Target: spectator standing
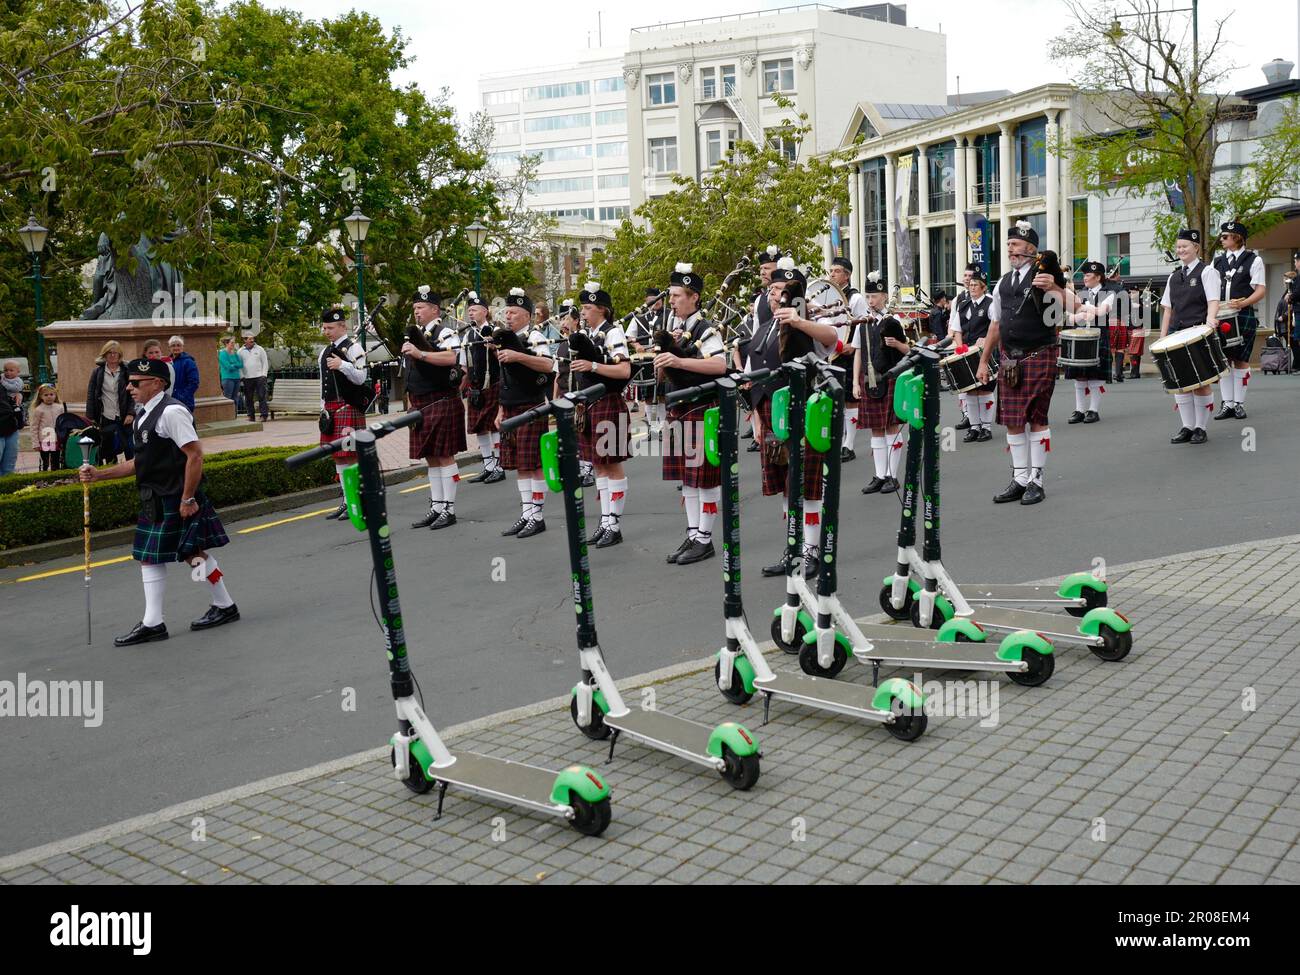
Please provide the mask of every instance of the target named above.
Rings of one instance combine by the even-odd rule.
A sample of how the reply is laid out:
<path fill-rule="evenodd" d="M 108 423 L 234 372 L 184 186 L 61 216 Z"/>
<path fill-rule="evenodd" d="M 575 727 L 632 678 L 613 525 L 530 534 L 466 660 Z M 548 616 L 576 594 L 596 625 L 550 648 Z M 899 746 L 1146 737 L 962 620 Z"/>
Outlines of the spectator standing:
<path fill-rule="evenodd" d="M 22 383 L 19 364 L 13 360 L 4 362 L 0 393 L 0 477 L 13 473 L 16 467 L 19 450 L 19 431 L 22 424 Z"/>
<path fill-rule="evenodd" d="M 222 339 L 223 346 L 219 354 L 220 377 L 223 394 L 236 405 L 236 413 L 240 412 L 242 397 L 240 393 L 240 386 L 242 378 L 242 360 L 235 346 L 235 342 L 233 337 L 228 336 Z"/>
<path fill-rule="evenodd" d="M 244 338 L 244 345 L 239 351 L 242 367 L 243 398 L 248 410 L 249 421 L 253 422 L 255 399 L 263 422 L 267 421 L 269 417 L 267 394 L 268 358 L 265 350 L 257 343 L 255 335 L 247 334 Z"/>
<path fill-rule="evenodd" d="M 163 361 L 167 364 L 169 379 L 169 388 L 174 388 L 175 382 L 175 372 L 169 357 L 164 356 L 162 343 L 156 339 L 147 339 L 142 346 L 142 354 L 144 358 Z"/>
<path fill-rule="evenodd" d="M 66 410 L 66 405 L 59 403 L 56 387 L 50 384 L 42 384 L 38 389 L 35 396 L 36 405 L 32 408 L 30 420 L 33 444 L 40 454 L 40 472 L 60 470 L 62 466 L 58 458 L 58 444 L 56 426 L 57 417 Z"/>
<path fill-rule="evenodd" d="M 170 360 L 175 376 L 175 384 L 171 392 L 172 397 L 187 407 L 193 415 L 195 408 L 195 397 L 200 381 L 199 371 L 195 360 L 184 349 L 184 339 L 178 335 L 173 335 L 168 340 L 171 356 Z"/>
<path fill-rule="evenodd" d="M 99 457 L 101 463 L 112 464 L 117 463 L 120 439 L 122 446 L 121 451 L 128 461 L 133 458 L 132 424 L 134 420 L 133 403 L 126 385 L 127 376 L 123 369 L 121 345 L 113 339 L 103 345 L 88 383 L 86 398 L 86 417 L 99 428 L 101 433 Z"/>

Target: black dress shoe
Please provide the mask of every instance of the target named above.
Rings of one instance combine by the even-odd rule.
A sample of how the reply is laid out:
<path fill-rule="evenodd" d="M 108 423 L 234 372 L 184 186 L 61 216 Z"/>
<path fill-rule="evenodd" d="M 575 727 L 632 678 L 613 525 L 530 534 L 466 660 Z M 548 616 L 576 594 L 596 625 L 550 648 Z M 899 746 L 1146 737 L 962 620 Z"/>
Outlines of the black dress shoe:
<path fill-rule="evenodd" d="M 583 487 L 590 487 L 595 486 L 597 480 L 593 472 L 582 476 L 581 483 Z"/>
<path fill-rule="evenodd" d="M 846 447 L 841 449 L 841 463 L 847 463 L 856 459 L 856 452 Z"/>
<path fill-rule="evenodd" d="M 956 425 L 955 429 L 960 430 L 965 430 L 971 427 L 971 422 L 969 417 L 963 416 L 962 420 Z"/>
<path fill-rule="evenodd" d="M 240 614 L 237 605 L 233 604 L 223 608 L 212 605 L 202 618 L 190 622 L 190 629 L 196 631 L 216 627 L 240 619 Z"/>
<path fill-rule="evenodd" d="M 432 530 L 439 530 L 456 524 L 456 514 L 444 510 L 429 527 Z"/>
<path fill-rule="evenodd" d="M 602 548 L 611 547 L 622 543 L 623 537 L 620 530 L 616 528 L 607 528 L 601 536 L 599 541 L 595 543 L 597 548 Z"/>
<path fill-rule="evenodd" d="M 147 626 L 141 621 L 126 634 L 114 639 L 114 645 L 120 647 L 127 646 L 168 639 L 169 635 L 165 623 L 154 626 Z"/>
<path fill-rule="evenodd" d="M 1197 428 L 1192 433 L 1190 439 L 1190 443 L 1195 444 L 1203 444 L 1207 442 L 1208 438 L 1207 432 L 1203 429 Z"/>
<path fill-rule="evenodd" d="M 962 443 L 972 443 L 980 440 L 980 430 L 975 427 L 970 427 L 962 438 Z"/>
<path fill-rule="evenodd" d="M 803 559 L 803 574 L 805 579 L 810 580 L 816 577 L 820 569 L 820 563 L 817 550 L 813 549 L 805 553 Z"/>
<path fill-rule="evenodd" d="M 347 508 L 346 504 L 341 504 L 332 512 L 325 516 L 326 520 L 338 520 L 344 518 L 347 513 Z"/>
<path fill-rule="evenodd" d="M 1179 432 L 1170 440 L 1171 444 L 1181 444 L 1189 442 L 1193 436 L 1193 432 L 1188 428 L 1184 427 L 1179 430 Z"/>
<path fill-rule="evenodd" d="M 783 576 L 787 574 L 791 561 L 788 556 L 784 556 L 778 562 L 761 568 L 761 576 L 768 577 Z"/>
<path fill-rule="evenodd" d="M 741 439 L 750 440 L 754 440 L 754 435 L 752 430 L 748 430 L 743 434 Z"/>
<path fill-rule="evenodd" d="M 441 513 L 431 501 L 428 514 L 423 518 L 412 523 L 410 527 L 413 529 L 422 529 L 430 527 L 438 518 Z"/>
<path fill-rule="evenodd" d="M 593 534 L 586 539 L 586 543 L 590 546 L 597 545 L 608 529 L 605 525 L 601 524 Z"/>
<path fill-rule="evenodd" d="M 1218 414 L 1215 415 L 1214 419 L 1219 420 L 1234 417 L 1234 412 L 1233 407 L 1230 403 L 1224 402 Z"/>
<path fill-rule="evenodd" d="M 1131 368 L 1129 375 L 1129 379 L 1140 379 L 1140 367 L 1138 362 L 1134 362 Z"/>
<path fill-rule="evenodd" d="M 1082 411 L 1074 410 L 1067 419 L 1067 424 L 1076 424 L 1084 421 L 1085 415 Z"/>
<path fill-rule="evenodd" d="M 543 518 L 539 517 L 537 518 L 529 519 L 525 525 L 518 533 L 516 537 L 521 539 L 532 537 L 544 532 L 547 529 Z"/>
<path fill-rule="evenodd" d="M 501 532 L 502 537 L 513 536 L 519 534 L 524 527 L 528 524 L 529 520 L 525 517 L 521 516 L 511 527 Z"/>
<path fill-rule="evenodd" d="M 882 495 L 896 493 L 899 489 L 900 485 L 896 478 L 889 476 L 884 479 L 879 490 Z"/>
<path fill-rule="evenodd" d="M 746 449 L 746 452 L 757 452 L 760 450 L 760 446 L 757 441 L 753 441 Z"/>
<path fill-rule="evenodd" d="M 1030 505 L 1039 503 L 1043 501 L 1045 497 L 1045 493 L 1042 487 L 1035 482 L 1031 482 L 1025 489 L 1022 497 L 1019 503 L 1022 505 Z"/>
<path fill-rule="evenodd" d="M 477 475 L 466 479 L 465 483 L 481 483 L 487 478 L 489 471 L 485 466 Z"/>
<path fill-rule="evenodd" d="M 1089 424 L 1099 422 L 1100 418 L 1099 413 L 1096 411 L 1090 410 L 1085 412 L 1083 421 L 1085 424 Z"/>
<path fill-rule="evenodd" d="M 1020 501 L 1027 491 L 1026 487 L 1013 480 L 1009 486 L 1001 494 L 994 496 L 993 502 L 999 504 Z"/>
<path fill-rule="evenodd" d="M 1238 403 L 1234 405 L 1233 412 L 1233 417 L 1237 419 L 1244 419 L 1248 417 L 1243 405 Z"/>
<path fill-rule="evenodd" d="M 1122 366 L 1115 372 L 1114 382 L 1119 383 L 1124 383 L 1124 371 Z"/>
<path fill-rule="evenodd" d="M 506 475 L 503 469 L 496 468 L 482 478 L 482 483 L 487 484 L 497 483 L 505 480 Z"/>
<path fill-rule="evenodd" d="M 980 428 L 979 437 L 980 442 L 992 441 L 993 437 L 991 430 L 986 427 Z"/>
<path fill-rule="evenodd" d="M 715 553 L 714 547 L 711 541 L 705 542 L 696 539 L 676 558 L 676 565 L 685 565 L 690 564 L 713 557 Z"/>
<path fill-rule="evenodd" d="M 861 493 L 866 494 L 872 494 L 879 493 L 886 482 L 886 479 L 875 475 L 869 483 L 863 488 Z"/>
<path fill-rule="evenodd" d="M 666 562 L 670 564 L 675 564 L 680 556 L 691 546 L 693 539 L 688 535 L 674 552 L 666 557 Z"/>

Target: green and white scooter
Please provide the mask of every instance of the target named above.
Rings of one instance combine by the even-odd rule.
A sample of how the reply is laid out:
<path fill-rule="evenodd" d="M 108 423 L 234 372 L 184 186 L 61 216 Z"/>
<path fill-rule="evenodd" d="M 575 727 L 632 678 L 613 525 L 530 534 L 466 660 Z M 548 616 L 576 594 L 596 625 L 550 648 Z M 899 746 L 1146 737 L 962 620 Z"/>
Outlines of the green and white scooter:
<path fill-rule="evenodd" d="M 910 682 L 896 677 L 875 688 L 788 673 L 773 672 L 750 630 L 744 613 L 741 589 L 741 558 L 737 411 L 738 401 L 737 383 L 764 378 L 770 371 L 763 369 L 751 373 L 727 376 L 668 394 L 668 403 L 690 401 L 717 389 L 720 405 L 705 412 L 705 453 L 708 461 L 722 468 L 722 495 L 724 611 L 726 644 L 719 650 L 714 681 L 726 699 L 737 704 L 747 703 L 756 692 L 763 695 L 765 725 L 768 721 L 772 697 L 884 725 L 893 736 L 906 742 L 919 738 L 927 726 L 922 692 Z M 829 544 L 834 547 L 834 525 L 828 522 Z"/>
<path fill-rule="evenodd" d="M 873 666 L 873 684 L 878 684 L 881 664 L 927 669 L 1005 672 L 1011 680 L 1026 686 L 1038 686 L 1047 681 L 1055 669 L 1051 643 L 1038 634 L 1022 630 L 1009 634 L 996 644 L 987 641 L 986 633 L 969 620 L 954 620 L 933 639 L 907 639 L 895 628 L 859 623 L 843 606 L 837 594 L 837 561 L 841 468 L 839 445 L 843 430 L 844 392 L 835 367 L 817 361 L 821 387 L 808 402 L 805 432 L 807 442 L 825 455 L 822 552 L 811 612 L 803 598 L 797 611 L 795 631 L 803 634 L 798 656 L 803 673 L 820 678 L 836 678 L 851 657 Z M 905 480 L 914 494 L 920 467 L 920 440 L 910 444 Z M 937 364 L 938 354 L 927 350 L 919 353 Z"/>
<path fill-rule="evenodd" d="M 441 818 L 445 793 L 449 784 L 494 799 L 563 818 L 584 835 L 599 836 L 611 822 L 610 788 L 595 771 L 583 765 L 572 765 L 559 772 L 461 750 L 452 751 L 441 739 L 423 708 L 422 692 L 410 668 L 386 508 L 386 493 L 377 451 L 377 439 L 420 421 L 420 411 L 412 411 L 391 421 L 377 422 L 340 439 L 288 457 L 286 464 L 292 469 L 344 449 L 357 451 L 358 461 L 343 470 L 341 478 L 349 520 L 359 531 L 368 532 L 375 581 L 379 595 L 392 690 L 399 728 L 390 740 L 392 762 L 396 777 L 417 794 L 427 793 L 435 784 L 439 789 L 436 819 Z"/>
<path fill-rule="evenodd" d="M 894 367 L 902 371 L 895 386 L 894 412 L 911 427 L 908 448 L 908 493 L 904 496 L 895 573 L 885 578 L 878 602 L 891 619 L 910 620 L 916 627 L 940 629 L 949 621 L 973 620 L 982 630 L 1005 633 L 1035 632 L 1055 645 L 1084 645 L 1103 660 L 1113 661 L 1125 658 L 1132 646 L 1131 624 L 1124 616 L 1100 603 L 1084 611 L 1078 627 L 1064 625 L 1061 617 L 1051 613 L 981 606 L 976 610 L 943 565 L 941 557 L 939 503 L 939 385 L 936 366 L 928 350 L 918 349 Z M 1075 574 L 1057 591 L 1077 598 L 1077 604 L 1061 603 L 1071 614 L 1100 598 L 1104 604 L 1105 593 L 1088 573 Z M 916 497 L 913 465 L 923 461 L 923 490 L 921 494 L 925 528 L 923 552 L 916 551 Z M 1020 587 L 1022 595 L 1032 596 L 1037 587 Z M 919 428 L 918 451 L 913 449 Z M 1018 587 L 997 587 L 1008 592 Z"/>
<path fill-rule="evenodd" d="M 557 429 L 541 436 L 541 456 L 548 487 L 564 496 L 566 528 L 582 678 L 572 691 L 571 716 L 576 726 L 591 740 L 610 739 L 609 760 L 613 759 L 615 746 L 620 735 L 715 770 L 733 787 L 742 791 L 752 788 L 759 778 L 761 752 L 757 737 L 739 723 L 727 722 L 712 727 L 655 710 L 632 710 L 626 705 L 605 663 L 597 637 L 585 525 L 584 504 L 574 412 L 577 404 L 603 395 L 604 384 L 595 384 L 580 391 L 574 391 L 503 422 L 502 433 L 542 416 L 554 416 Z"/>

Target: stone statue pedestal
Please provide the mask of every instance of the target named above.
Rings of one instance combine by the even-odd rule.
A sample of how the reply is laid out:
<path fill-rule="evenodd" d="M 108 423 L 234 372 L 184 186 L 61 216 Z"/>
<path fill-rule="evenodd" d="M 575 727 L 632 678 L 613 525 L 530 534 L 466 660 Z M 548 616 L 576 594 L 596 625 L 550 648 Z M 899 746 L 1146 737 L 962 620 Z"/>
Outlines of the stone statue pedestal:
<path fill-rule="evenodd" d="M 181 335 L 185 341 L 185 351 L 196 360 L 201 382 L 195 396 L 195 419 L 198 424 L 234 419 L 236 405 L 221 394 L 218 353 L 222 336 L 233 333 L 227 321 L 215 318 L 185 320 L 144 318 L 140 319 L 104 319 L 55 322 L 40 329 L 46 341 L 57 346 L 57 355 L 59 399 L 73 412 L 84 413 L 87 387 L 101 348 L 106 341 L 115 340 L 122 346 L 123 362 L 142 356 L 142 346 L 147 339 L 156 338 L 162 343 L 165 356 L 169 354 L 166 341 L 173 335 Z"/>

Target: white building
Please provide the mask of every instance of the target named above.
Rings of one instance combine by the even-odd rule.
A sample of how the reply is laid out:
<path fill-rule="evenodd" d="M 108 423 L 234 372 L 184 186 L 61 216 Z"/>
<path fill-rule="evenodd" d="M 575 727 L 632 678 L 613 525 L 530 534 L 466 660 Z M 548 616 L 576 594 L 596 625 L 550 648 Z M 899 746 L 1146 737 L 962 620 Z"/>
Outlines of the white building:
<path fill-rule="evenodd" d="M 840 9 L 821 4 L 806 5 L 632 29 L 621 75 L 625 79 L 632 209 L 650 197 L 670 192 L 674 173 L 697 177 L 724 158 L 739 139 L 759 142 L 800 112 L 807 113 L 812 132 L 801 150 L 809 154 L 833 149 L 860 99 L 942 103 L 945 98 L 946 42 L 945 35 L 906 27 L 905 8 L 888 3 Z M 794 111 L 784 110 L 770 97 L 778 92 L 792 100 Z"/>

